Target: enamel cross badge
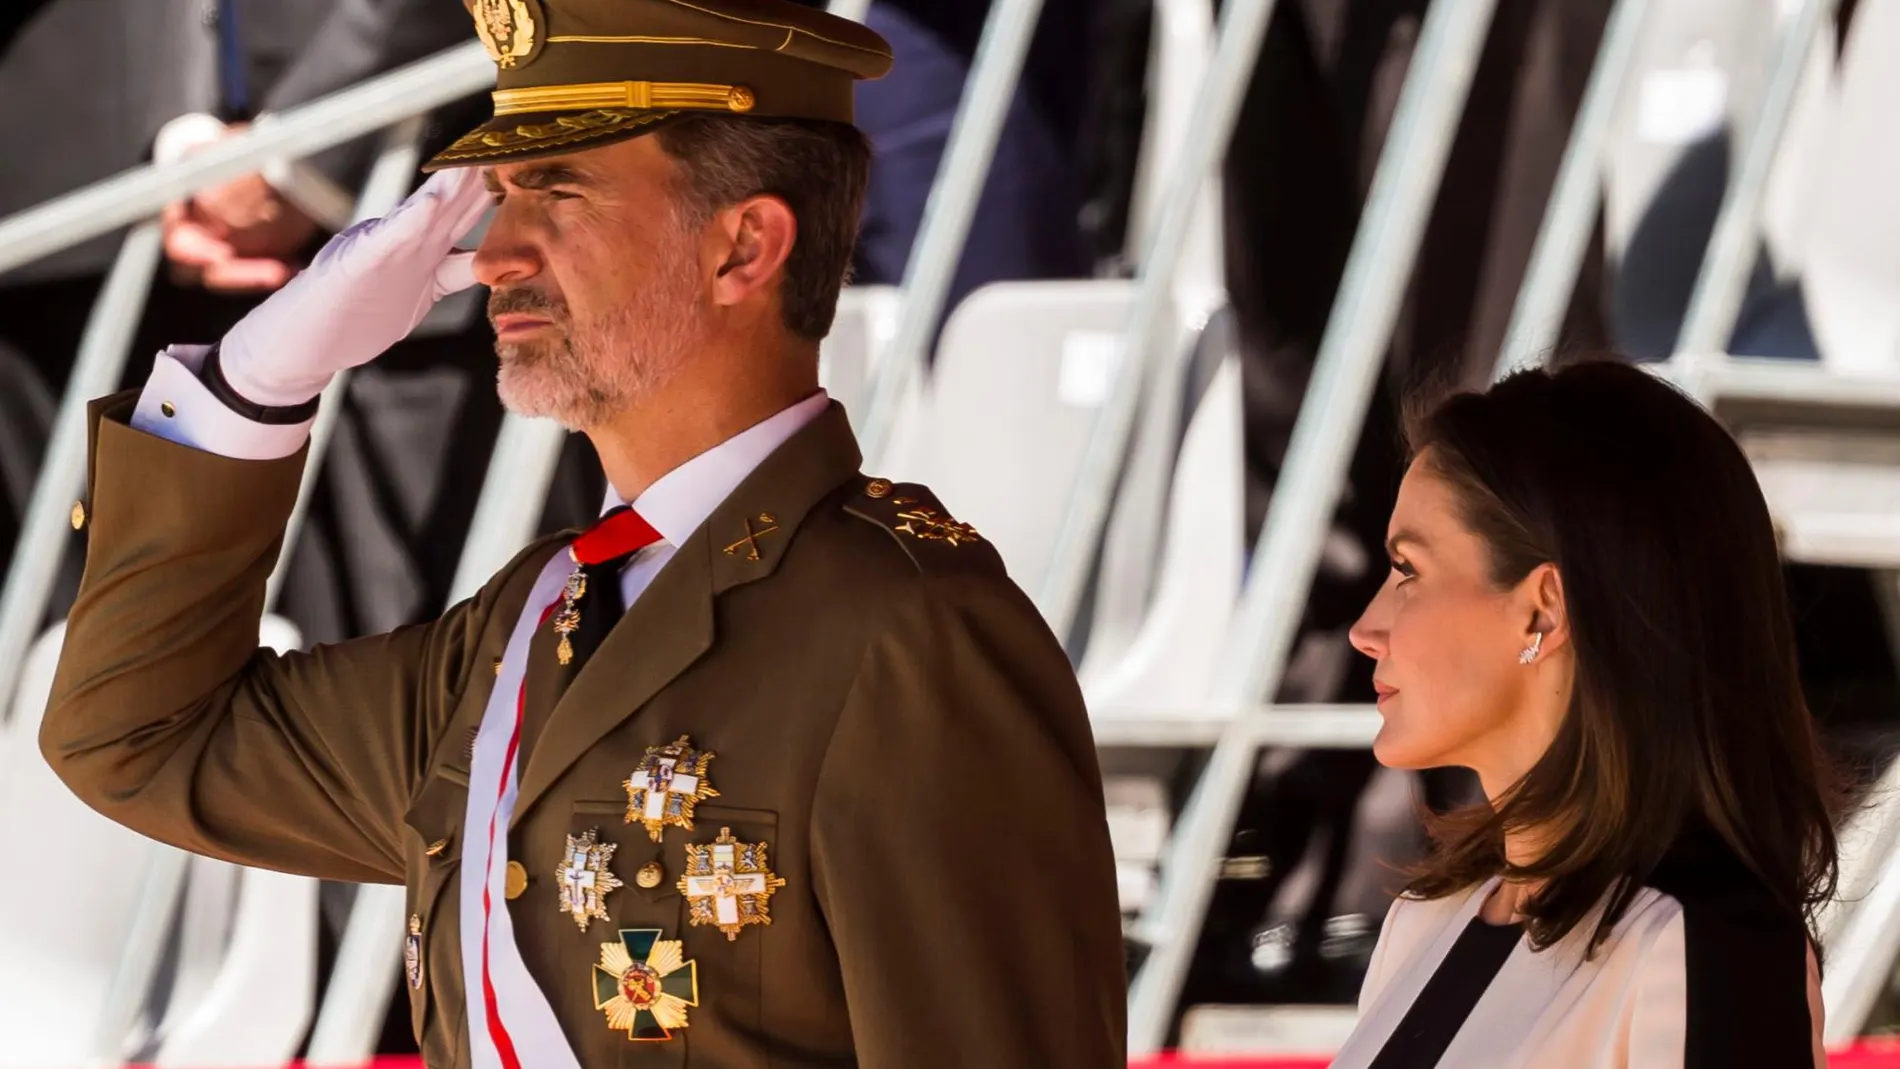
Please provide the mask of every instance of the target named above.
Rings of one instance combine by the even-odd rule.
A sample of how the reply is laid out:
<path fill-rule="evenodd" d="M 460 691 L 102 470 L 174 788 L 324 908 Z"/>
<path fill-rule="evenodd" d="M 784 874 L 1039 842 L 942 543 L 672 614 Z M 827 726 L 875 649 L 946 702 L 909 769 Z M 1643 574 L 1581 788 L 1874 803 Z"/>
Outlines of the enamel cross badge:
<path fill-rule="evenodd" d="M 403 949 L 403 960 L 406 979 L 411 989 L 418 989 L 422 986 L 423 970 L 421 951 L 421 940 L 422 930 L 420 918 L 417 914 L 412 914 L 408 920 L 407 929 Z"/>
<path fill-rule="evenodd" d="M 690 922 L 693 926 L 716 925 L 732 942 L 746 925 L 770 924 L 769 899 L 787 883 L 768 868 L 766 844 L 747 844 L 734 839 L 729 828 L 722 828 L 719 838 L 712 843 L 686 845 L 687 870 L 677 884 L 690 906 Z"/>
<path fill-rule="evenodd" d="M 597 830 L 590 830 L 580 836 L 567 835 L 564 860 L 555 873 L 560 891 L 560 909 L 573 917 L 579 929 L 585 931 L 591 919 L 609 920 L 604 901 L 608 893 L 624 885 L 608 868 L 618 844 L 597 842 Z"/>
<path fill-rule="evenodd" d="M 600 961 L 593 967 L 596 1007 L 603 1011 L 610 1028 L 624 1030 L 632 1041 L 663 1041 L 672 1038 L 672 1031 L 688 1027 L 688 1008 L 698 1006 L 697 963 L 685 960 L 682 941 L 660 940 L 660 930 L 619 930 L 617 941 L 601 944 Z"/>
<path fill-rule="evenodd" d="M 715 753 L 693 749 L 689 736 L 683 736 L 667 746 L 650 747 L 628 780 L 623 782 L 628 798 L 627 823 L 642 822 L 654 842 L 661 842 L 665 826 L 678 826 L 690 831 L 693 826 L 693 811 L 699 801 L 719 795 L 707 780 L 706 770 Z"/>

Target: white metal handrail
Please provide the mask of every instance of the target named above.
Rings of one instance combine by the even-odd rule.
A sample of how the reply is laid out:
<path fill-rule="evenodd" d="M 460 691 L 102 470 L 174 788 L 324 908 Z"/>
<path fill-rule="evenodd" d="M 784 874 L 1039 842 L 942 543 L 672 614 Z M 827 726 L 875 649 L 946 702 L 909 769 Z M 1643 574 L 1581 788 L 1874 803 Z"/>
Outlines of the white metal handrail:
<path fill-rule="evenodd" d="M 1511 370 L 1544 362 L 1561 331 L 1594 231 L 1602 199 L 1602 170 L 1612 126 L 1637 54 L 1651 0 L 1618 0 L 1606 23 L 1586 91 L 1578 111 L 1514 307 L 1493 378 L 1501 378 Z"/>
<path fill-rule="evenodd" d="M 871 362 L 872 382 L 870 399 L 860 434 L 863 454 L 872 466 L 887 464 L 890 441 L 900 409 L 910 387 L 923 373 L 955 277 L 1042 8 L 1042 0 L 993 0 L 909 258 L 902 284 L 898 327 L 886 353 Z"/>
<path fill-rule="evenodd" d="M 1736 171 L 1725 192 L 1676 345 L 1676 359 L 1694 362 L 1719 361 L 1729 344 L 1742 308 L 1760 237 L 1762 213 L 1773 168 L 1815 40 L 1835 10 L 1839 0 L 1804 0 L 1780 35 L 1758 116 L 1747 134 Z"/>
<path fill-rule="evenodd" d="M 493 86 L 494 66 L 478 43 L 453 48 L 283 113 L 262 118 L 246 130 L 170 165 L 137 167 L 0 221 L 0 274 L 60 250 L 158 214 L 163 207 L 207 187 L 258 171 L 275 159 L 307 157 Z"/>
<path fill-rule="evenodd" d="M 1140 266 L 1135 300 L 1118 342 L 1120 355 L 1111 389 L 1091 432 L 1042 589 L 1037 592 L 1037 605 L 1058 636 L 1068 635 L 1095 559 L 1096 544 L 1113 504 L 1118 479 L 1124 470 L 1144 391 L 1154 386 L 1162 349 L 1171 341 L 1165 328 L 1170 320 L 1172 278 L 1188 245 L 1197 206 L 1206 189 L 1206 180 L 1225 153 L 1275 4 L 1273 0 L 1229 0 L 1223 11 L 1213 60 L 1202 82 L 1190 126 L 1171 175 L 1154 234 L 1143 242 L 1149 253 Z"/>
<path fill-rule="evenodd" d="M 0 272 L 156 214 L 164 205 L 208 186 L 257 170 L 273 159 L 318 152 L 420 114 L 492 83 L 493 67 L 478 43 L 452 49 L 264 121 L 185 160 L 142 166 L 0 221 Z M 0 593 L 0 694 L 12 694 L 27 650 L 40 627 L 66 545 L 64 529 L 70 498 L 83 490 L 86 403 L 117 388 L 161 252 L 158 226 L 143 222 L 129 233 L 89 321 Z"/>
<path fill-rule="evenodd" d="M 1494 11 L 1496 0 L 1440 0 L 1429 7 L 1294 430 L 1228 643 L 1216 692 L 1216 704 L 1245 708 L 1273 697 L 1290 650 L 1323 542 L 1383 359 Z M 1251 778 L 1258 742 L 1238 723 L 1223 732 L 1177 823 L 1154 903 L 1137 925 L 1137 933 L 1152 949 L 1132 982 L 1129 1015 L 1131 1055 L 1153 1054 L 1165 1042 L 1213 889 L 1217 867 Z"/>

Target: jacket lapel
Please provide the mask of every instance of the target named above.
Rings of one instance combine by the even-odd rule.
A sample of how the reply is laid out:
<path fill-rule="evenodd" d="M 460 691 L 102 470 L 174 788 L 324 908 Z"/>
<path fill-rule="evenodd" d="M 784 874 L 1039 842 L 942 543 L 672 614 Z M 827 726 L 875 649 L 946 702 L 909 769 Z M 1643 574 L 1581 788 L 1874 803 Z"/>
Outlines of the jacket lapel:
<path fill-rule="evenodd" d="M 516 825 L 558 778 L 603 738 L 649 702 L 711 649 L 715 641 L 715 598 L 734 587 L 769 577 L 776 568 L 806 515 L 826 495 L 856 475 L 861 458 L 842 406 L 834 404 L 767 458 L 684 543 L 610 633 L 557 702 L 523 772 L 514 818 Z"/>

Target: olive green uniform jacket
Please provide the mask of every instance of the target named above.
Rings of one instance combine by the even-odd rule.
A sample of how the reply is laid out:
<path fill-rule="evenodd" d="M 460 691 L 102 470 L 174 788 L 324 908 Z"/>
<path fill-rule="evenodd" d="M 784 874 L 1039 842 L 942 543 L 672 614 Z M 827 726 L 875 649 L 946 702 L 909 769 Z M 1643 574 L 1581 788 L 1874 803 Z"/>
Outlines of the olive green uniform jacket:
<path fill-rule="evenodd" d="M 867 481 L 843 410 L 835 405 L 766 460 L 677 552 L 546 713 L 528 751 L 506 847 L 529 873 L 525 890 L 507 903 L 519 949 L 583 1066 L 1109 1069 L 1123 1065 L 1125 985 L 1115 884 L 1096 754 L 1081 697 L 1064 653 L 987 543 L 955 536 L 926 490 Z M 133 396 L 93 404 L 89 558 L 40 739 L 48 761 L 79 796 L 107 816 L 158 840 L 229 861 L 344 881 L 403 882 L 421 934 L 410 1004 L 428 1065 L 467 1065 L 469 1044 L 458 930 L 458 870 L 473 739 L 506 644 L 540 568 L 571 536 L 539 541 L 436 622 L 283 656 L 256 646 L 264 590 L 297 490 L 304 457 L 244 462 L 176 445 L 127 426 Z M 658 929 L 696 963 L 699 1003 L 670 1040 L 634 1043 L 595 1007 L 594 966 L 619 929 Z M 679 887 L 687 843 L 710 843 L 722 831 L 769 846 L 770 867 L 786 884 L 769 900 L 770 922 L 727 935 L 692 925 Z M 694 829 L 666 828 L 662 844 L 626 818 L 628 777 L 648 750 L 684 736 L 714 755 L 706 775 L 719 794 L 698 803 Z M 569 837 L 593 830 L 617 849 L 610 868 L 623 883 L 584 932 L 558 906 L 556 873 Z M 666 872 L 658 887 L 639 888 L 635 872 L 654 861 Z"/>

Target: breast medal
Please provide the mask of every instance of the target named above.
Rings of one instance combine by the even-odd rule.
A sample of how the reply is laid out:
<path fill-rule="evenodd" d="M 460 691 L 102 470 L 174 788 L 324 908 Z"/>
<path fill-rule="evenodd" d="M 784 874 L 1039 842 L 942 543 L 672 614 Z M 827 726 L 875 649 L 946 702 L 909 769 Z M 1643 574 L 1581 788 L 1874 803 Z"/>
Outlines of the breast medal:
<path fill-rule="evenodd" d="M 560 910 L 572 916 L 580 930 L 585 931 L 591 919 L 610 920 L 604 904 L 608 893 L 625 885 L 608 869 L 618 844 L 597 842 L 597 830 L 590 830 L 580 836 L 567 835 L 564 860 L 555 873 L 560 891 Z"/>
<path fill-rule="evenodd" d="M 660 842 L 666 826 L 678 826 L 690 831 L 693 827 L 693 811 L 699 801 L 719 795 L 706 778 L 707 768 L 715 753 L 693 749 L 689 736 L 683 736 L 671 744 L 649 748 L 632 774 L 623 784 L 628 796 L 627 823 L 642 822 L 654 842 Z"/>
<path fill-rule="evenodd" d="M 404 970 L 407 981 L 412 990 L 422 987 L 423 971 L 421 952 L 421 940 L 422 928 L 419 916 L 413 913 L 408 920 L 407 933 L 404 940 L 403 953 Z"/>
<path fill-rule="evenodd" d="M 663 1041 L 672 1038 L 672 1031 L 688 1027 L 688 1007 L 698 1006 L 696 962 L 684 960 L 683 942 L 659 939 L 660 930 L 622 930 L 617 941 L 601 944 L 600 960 L 593 968 L 597 1008 L 603 1011 L 610 1028 L 624 1030 L 632 1041 Z"/>
<path fill-rule="evenodd" d="M 677 886 L 689 902 L 691 926 L 716 925 L 732 942 L 746 925 L 770 924 L 769 900 L 776 891 L 787 884 L 768 869 L 766 844 L 743 843 L 734 838 L 729 828 L 722 828 L 719 838 L 710 844 L 686 844 L 687 867 Z"/>

